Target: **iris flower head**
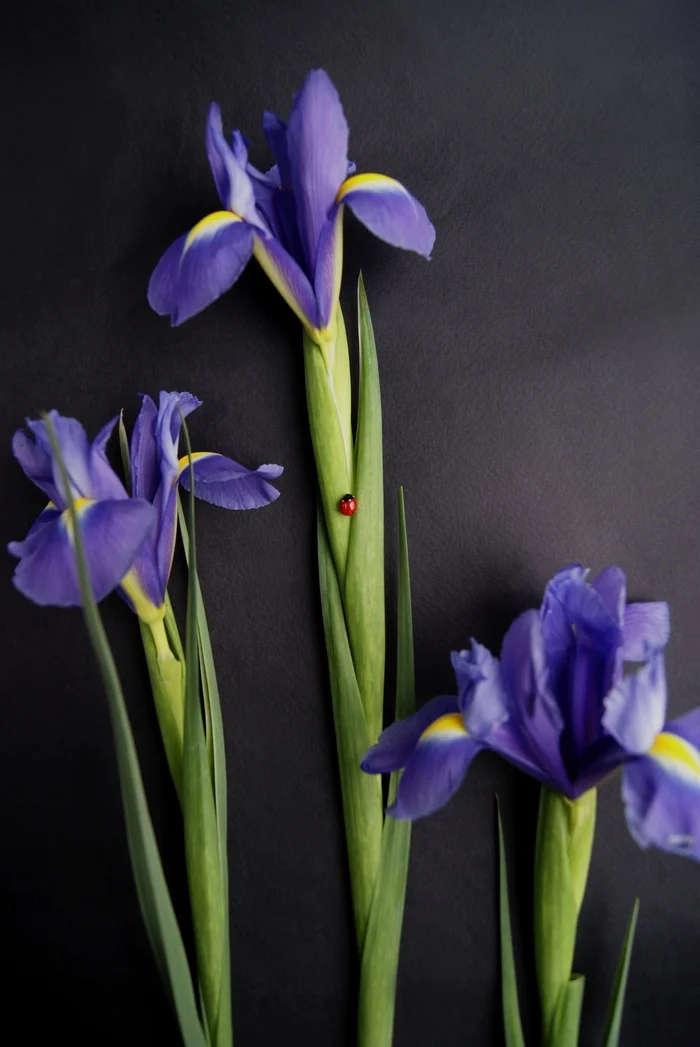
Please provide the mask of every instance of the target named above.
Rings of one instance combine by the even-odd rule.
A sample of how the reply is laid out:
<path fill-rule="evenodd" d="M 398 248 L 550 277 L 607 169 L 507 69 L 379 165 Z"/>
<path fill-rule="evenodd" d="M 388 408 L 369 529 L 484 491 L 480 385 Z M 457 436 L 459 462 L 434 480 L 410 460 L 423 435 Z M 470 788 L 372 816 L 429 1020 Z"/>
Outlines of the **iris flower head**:
<path fill-rule="evenodd" d="M 459 789 L 474 756 L 483 749 L 495 751 L 532 777 L 573 800 L 622 767 L 622 797 L 629 829 L 638 843 L 700 858 L 700 709 L 666 723 L 667 693 L 663 653 L 670 631 L 668 606 L 664 603 L 626 603 L 626 577 L 618 567 L 606 568 L 590 582 L 580 564 L 561 570 L 547 585 L 540 610 L 528 610 L 514 620 L 504 639 L 498 659 L 473 639 L 469 649 L 451 654 L 459 694 L 434 698 L 414 715 L 387 728 L 361 762 L 367 773 L 383 773 L 403 768 L 396 801 L 389 813 L 400 819 L 415 819 L 435 812 Z"/>
<path fill-rule="evenodd" d="M 234 131 L 229 145 L 224 135 L 220 108 L 213 102 L 208 115 L 205 140 L 207 153 L 222 208 L 206 216 L 164 253 L 152 275 L 147 293 L 150 305 L 159 315 L 167 315 L 176 326 L 207 307 L 233 285 L 253 255 L 318 344 L 333 340 L 342 269 L 343 212 L 346 206 L 375 235 L 392 245 L 430 256 L 436 233 L 422 205 L 397 181 L 381 174 L 356 174 L 348 159 L 348 127 L 338 93 L 324 70 L 311 70 L 295 98 L 288 123 L 269 110 L 263 116 L 263 131 L 276 163 L 264 173 L 249 164 L 247 143 L 240 131 Z"/>
<path fill-rule="evenodd" d="M 132 497 L 107 459 L 106 446 L 118 418 L 111 420 L 90 444 L 82 424 L 55 411 L 49 412 L 66 470 L 81 529 L 94 596 L 99 601 L 116 588 L 143 620 L 150 621 L 162 616 L 175 545 L 177 522 L 177 494 L 179 485 L 190 488 L 189 458 L 177 454 L 182 419 L 201 404 L 191 393 L 161 392 L 158 408 L 149 396 L 144 396 L 131 439 Z M 44 421 L 27 421 L 27 430 L 20 429 L 13 436 L 13 453 L 27 476 L 50 500 L 23 541 L 9 543 L 8 551 L 19 560 L 12 580 L 19 591 L 37 604 L 74 607 L 81 603 L 68 502 Z M 251 471 L 227 457 L 211 452 L 196 452 L 191 456 L 196 497 L 228 509 L 251 509 L 273 502 L 280 494 L 270 482 L 282 473 L 281 467 L 267 464 Z"/>

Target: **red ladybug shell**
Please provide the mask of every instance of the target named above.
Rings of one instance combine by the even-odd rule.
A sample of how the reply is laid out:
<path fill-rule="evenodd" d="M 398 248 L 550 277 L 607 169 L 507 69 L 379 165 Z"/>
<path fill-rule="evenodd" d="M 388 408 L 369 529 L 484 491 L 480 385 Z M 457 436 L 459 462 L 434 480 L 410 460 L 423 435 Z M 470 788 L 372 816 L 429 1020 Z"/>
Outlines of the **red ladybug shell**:
<path fill-rule="evenodd" d="M 339 509 L 342 514 L 346 516 L 353 516 L 357 510 L 357 502 L 355 498 L 352 494 L 348 493 L 341 498 L 339 502 Z"/>

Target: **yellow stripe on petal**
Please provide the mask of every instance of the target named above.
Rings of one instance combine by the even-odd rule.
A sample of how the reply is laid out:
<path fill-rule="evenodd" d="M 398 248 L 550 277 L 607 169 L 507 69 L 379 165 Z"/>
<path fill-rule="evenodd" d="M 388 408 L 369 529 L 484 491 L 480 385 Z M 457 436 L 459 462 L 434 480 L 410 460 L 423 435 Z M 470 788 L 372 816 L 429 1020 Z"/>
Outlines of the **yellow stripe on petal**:
<path fill-rule="evenodd" d="M 186 253 L 194 242 L 199 239 L 209 239 L 222 229 L 229 225 L 244 221 L 238 215 L 230 211 L 217 211 L 207 216 L 194 226 L 187 236 L 183 248 L 183 254 Z"/>
<path fill-rule="evenodd" d="M 73 544 L 74 536 L 74 530 L 70 512 L 67 508 L 61 515 L 61 523 L 68 533 L 71 544 Z M 81 516 L 90 505 L 95 504 L 95 500 L 82 497 L 74 499 L 73 505 L 77 515 Z"/>
<path fill-rule="evenodd" d="M 700 752 L 687 740 L 671 732 L 661 732 L 656 738 L 647 755 L 656 760 L 664 769 L 700 789 Z"/>
<path fill-rule="evenodd" d="M 393 191 L 405 194 L 406 190 L 400 183 L 391 177 L 376 173 L 369 173 L 351 176 L 343 182 L 336 196 L 336 203 L 341 203 L 348 194 L 356 190 L 377 191 Z"/>
<path fill-rule="evenodd" d="M 460 737 L 468 737 L 468 732 L 465 727 L 462 715 L 456 712 L 441 716 L 437 719 L 424 730 L 420 737 L 420 742 L 427 740 L 436 741 L 448 741 L 455 740 Z"/>

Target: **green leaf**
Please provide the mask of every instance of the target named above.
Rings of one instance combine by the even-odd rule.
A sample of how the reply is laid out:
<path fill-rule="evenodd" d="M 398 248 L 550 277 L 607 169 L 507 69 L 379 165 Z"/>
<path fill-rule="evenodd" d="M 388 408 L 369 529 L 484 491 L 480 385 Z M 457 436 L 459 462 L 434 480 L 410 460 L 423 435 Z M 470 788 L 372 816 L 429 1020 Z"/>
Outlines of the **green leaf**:
<path fill-rule="evenodd" d="M 333 557 L 341 587 L 344 583 L 351 523 L 351 519 L 339 512 L 338 501 L 346 494 L 352 492 L 354 467 L 350 404 L 351 390 L 349 356 L 345 327 L 341 310 L 337 307 L 337 339 L 329 346 L 320 347 L 304 330 L 303 342 L 307 405 L 310 431 L 316 464 L 321 502 Z"/>
<path fill-rule="evenodd" d="M 517 981 L 511 930 L 505 845 L 499 802 L 496 798 L 497 810 L 499 853 L 499 908 L 501 967 L 501 987 L 504 1030 L 506 1047 L 524 1047 L 525 1043 L 521 1021 L 518 996 Z"/>
<path fill-rule="evenodd" d="M 558 1041 L 551 1039 L 555 1013 L 570 992 L 572 1002 L 578 989 L 568 989 L 571 977 L 578 918 L 585 890 L 595 829 L 596 791 L 591 790 L 573 802 L 543 785 L 541 789 L 535 853 L 535 883 L 534 914 L 535 955 L 545 1043 L 559 1047 Z"/>
<path fill-rule="evenodd" d="M 226 1021 L 231 1024 L 230 963 L 229 892 L 227 819 L 227 775 L 222 711 L 211 639 L 198 576 L 194 578 L 197 591 L 197 626 L 200 660 L 201 679 L 209 733 L 207 737 L 207 751 L 210 758 L 214 787 L 225 917 L 225 949 L 222 994 L 222 1022 Z M 183 544 L 189 564 L 189 537 L 183 509 L 178 496 L 178 515 Z M 166 625 L 167 621 L 167 607 L 166 603 Z"/>
<path fill-rule="evenodd" d="M 549 1043 L 554 1047 L 578 1047 L 581 1014 L 585 984 L 585 978 L 580 975 L 572 975 L 566 984 L 562 987 L 555 1011 Z"/>
<path fill-rule="evenodd" d="M 183 812 L 185 835 L 185 847 L 200 985 L 207 1023 L 213 1045 L 224 1047 L 232 1043 L 231 1027 L 224 1020 L 229 1011 L 222 997 L 226 996 L 225 972 L 228 968 L 226 922 L 226 892 L 222 878 L 222 867 L 214 792 L 201 712 L 199 655 L 197 625 L 199 616 L 199 590 L 196 567 L 194 492 L 195 487 L 188 430 L 183 417 L 182 423 L 191 475 L 189 503 L 189 576 L 185 646 L 186 666 L 183 765 Z"/>
<path fill-rule="evenodd" d="M 185 950 L 164 874 L 146 798 L 135 746 L 118 673 L 92 592 L 79 520 L 71 494 L 68 477 L 51 419 L 45 415 L 45 423 L 55 459 L 58 464 L 63 487 L 68 493 L 68 506 L 74 539 L 77 570 L 86 625 L 107 695 L 115 744 L 128 843 L 135 883 L 144 922 L 159 969 L 175 1011 L 185 1047 L 209 1047 L 199 1019 L 193 985 Z"/>
<path fill-rule="evenodd" d="M 373 743 L 381 731 L 383 716 L 385 654 L 384 531 L 384 506 L 381 399 L 375 340 L 364 285 L 361 276 L 358 283 L 358 303 L 360 359 L 358 417 L 355 450 L 355 494 L 357 501 L 357 512 L 351 519 L 350 535 L 343 599 L 354 666 L 366 717 L 370 738 Z"/>
<path fill-rule="evenodd" d="M 640 904 L 639 899 L 635 899 L 634 905 L 621 952 L 610 1002 L 603 1041 L 603 1047 L 617 1047 L 620 1035 L 626 990 Z"/>
<path fill-rule="evenodd" d="M 131 494 L 131 469 L 129 443 L 123 418 L 123 410 L 120 410 L 118 429 L 121 459 L 125 478 L 125 486 L 129 494 Z"/>
<path fill-rule="evenodd" d="M 358 1043 L 370 1047 L 390 1047 L 392 1042 L 397 978 L 408 872 L 411 832 L 411 821 L 398 821 L 386 816 L 384 823 L 380 863 L 362 956 L 358 1016 Z M 399 535 L 396 719 L 403 719 L 415 710 L 414 656 L 408 551 L 403 488 L 398 496 Z M 395 800 L 399 773 L 390 775 L 389 803 Z"/>
<path fill-rule="evenodd" d="M 380 777 L 366 774 L 360 770 L 360 760 L 371 744 L 352 659 L 338 580 L 323 515 L 318 513 L 318 548 L 321 603 L 328 660 L 344 818 L 358 948 L 362 951 L 378 872 L 382 841 L 383 812 L 381 782 Z"/>

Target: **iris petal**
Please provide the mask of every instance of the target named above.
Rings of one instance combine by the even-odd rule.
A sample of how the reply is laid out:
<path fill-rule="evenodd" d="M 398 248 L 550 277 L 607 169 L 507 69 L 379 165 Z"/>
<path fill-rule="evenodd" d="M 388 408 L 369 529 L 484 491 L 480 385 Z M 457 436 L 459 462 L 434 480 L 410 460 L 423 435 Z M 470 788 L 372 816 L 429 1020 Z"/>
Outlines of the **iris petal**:
<path fill-rule="evenodd" d="M 254 247 L 255 257 L 269 278 L 287 303 L 313 336 L 319 326 L 315 295 L 307 276 L 292 256 L 275 240 L 271 236 L 256 235 Z"/>
<path fill-rule="evenodd" d="M 473 737 L 485 739 L 508 718 L 508 701 L 501 675 L 499 663 L 487 649 L 472 639 L 471 649 L 452 653 L 451 662 L 456 675 L 459 691 L 460 705 L 468 731 Z"/>
<path fill-rule="evenodd" d="M 622 658 L 627 661 L 639 662 L 645 660 L 648 656 L 649 649 L 659 649 L 665 647 L 670 635 L 670 617 L 668 604 L 663 602 L 631 603 L 625 608 L 623 630 Z"/>
<path fill-rule="evenodd" d="M 227 143 L 223 133 L 223 126 L 220 108 L 216 103 L 211 103 L 208 115 L 205 138 L 206 149 L 211 169 L 223 207 L 248 222 L 257 223 L 254 192 L 251 180 L 246 170 L 247 150 L 240 132 L 234 132 L 233 149 Z"/>
<path fill-rule="evenodd" d="M 438 718 L 423 732 L 413 753 L 408 762 L 399 782 L 396 801 L 386 812 L 398 820 L 413 820 L 430 815 L 446 804 L 457 791 L 462 783 L 473 758 L 483 747 L 481 743 L 469 737 L 459 713 L 451 713 Z"/>
<path fill-rule="evenodd" d="M 412 715 L 387 727 L 381 734 L 377 742 L 370 748 L 361 761 L 362 770 L 368 773 L 376 774 L 387 773 L 404 767 L 410 758 L 423 732 L 436 720 L 445 715 L 459 713 L 459 702 L 455 696 L 439 696 L 428 702 Z"/>
<path fill-rule="evenodd" d="M 654 846 L 672 853 L 685 855 L 700 861 L 700 753 L 697 748 L 669 730 L 658 735 L 649 755 L 637 758 L 625 765 L 623 772 L 622 795 L 627 823 L 631 833 L 639 845 L 645 847 Z"/>
<path fill-rule="evenodd" d="M 106 453 L 106 446 L 118 420 L 118 415 L 104 426 L 93 441 L 90 450 L 91 495 L 97 499 L 110 499 L 127 498 L 128 496 L 124 486 L 109 462 Z"/>
<path fill-rule="evenodd" d="M 58 499 L 58 494 L 53 475 L 51 454 L 36 440 L 30 438 L 24 430 L 19 429 L 13 434 L 12 445 L 12 452 L 26 475 L 39 489 L 43 491 L 52 502 L 57 503 Z"/>
<path fill-rule="evenodd" d="M 525 612 L 515 619 L 504 639 L 501 652 L 501 673 L 511 701 L 511 717 L 504 727 L 509 729 L 504 739 L 516 750 L 521 749 L 525 758 L 538 768 L 540 778 L 567 795 L 571 794 L 571 784 L 562 758 L 561 743 L 564 724 L 561 712 L 550 690 L 541 620 L 537 612 L 532 610 Z"/>
<path fill-rule="evenodd" d="M 313 70 L 307 76 L 295 99 L 288 123 L 286 139 L 300 232 L 306 256 L 307 272 L 314 274 L 319 237 L 347 171 L 348 127 L 337 91 L 327 74 L 322 70 Z"/>
<path fill-rule="evenodd" d="M 603 726 L 625 751 L 632 754 L 643 754 L 650 750 L 656 737 L 662 730 L 666 715 L 667 693 L 663 653 L 656 651 L 649 662 L 619 683 L 605 698 L 604 705 Z"/>
<path fill-rule="evenodd" d="M 65 417 L 53 409 L 49 414 L 61 452 L 74 498 L 92 498 L 92 483 L 90 471 L 90 445 L 84 428 L 76 419 Z M 58 464 L 53 458 L 51 446 L 44 420 L 27 422 L 39 443 L 50 456 L 55 488 L 58 497 L 56 504 L 63 509 L 67 503 Z"/>
<path fill-rule="evenodd" d="M 148 288 L 148 302 L 158 315 L 169 315 L 173 326 L 177 326 L 201 311 L 218 298 L 233 285 L 250 258 L 253 250 L 253 233 L 250 225 L 231 212 L 221 211 L 209 215 L 169 247 L 159 261 L 151 277 Z"/>
<path fill-rule="evenodd" d="M 435 230 L 423 206 L 400 182 L 386 176 L 377 174 L 361 174 L 352 176 L 345 181 L 338 192 L 336 202 L 347 205 L 358 220 L 370 230 L 375 236 L 396 247 L 414 251 L 429 259 L 435 240 Z"/>
<path fill-rule="evenodd" d="M 138 550 L 154 523 L 154 509 L 144 500 L 122 499 L 87 503 L 79 509 L 79 518 L 93 592 L 96 600 L 101 600 L 116 587 L 129 568 Z M 17 589 L 38 605 L 75 606 L 81 603 L 69 517 L 66 510 L 46 524 L 30 539 L 25 539 L 23 554 L 14 574 L 13 581 Z M 15 544 L 16 553 L 20 543 Z"/>
<path fill-rule="evenodd" d="M 264 465 L 255 470 L 249 470 L 231 459 L 212 452 L 197 452 L 192 455 L 192 466 L 195 478 L 195 496 L 212 504 L 229 509 L 253 509 L 269 504 L 279 497 L 279 491 L 270 484 L 269 480 L 280 477 L 283 468 L 275 465 Z M 180 481 L 186 490 L 190 489 L 189 459 L 185 457 L 179 461 Z"/>
<path fill-rule="evenodd" d="M 142 497 L 153 503 L 157 492 L 160 476 L 159 458 L 156 440 L 157 407 L 151 397 L 142 393 L 142 405 L 133 428 L 130 448 L 132 492 L 135 497 Z"/>

